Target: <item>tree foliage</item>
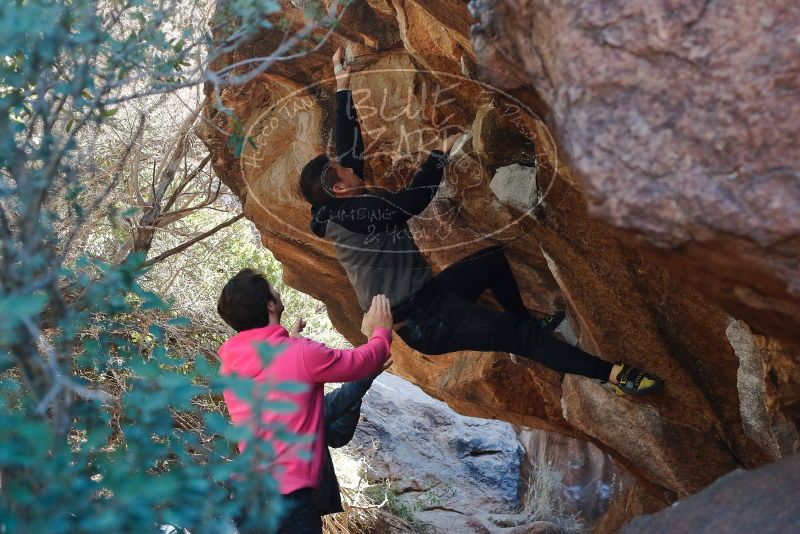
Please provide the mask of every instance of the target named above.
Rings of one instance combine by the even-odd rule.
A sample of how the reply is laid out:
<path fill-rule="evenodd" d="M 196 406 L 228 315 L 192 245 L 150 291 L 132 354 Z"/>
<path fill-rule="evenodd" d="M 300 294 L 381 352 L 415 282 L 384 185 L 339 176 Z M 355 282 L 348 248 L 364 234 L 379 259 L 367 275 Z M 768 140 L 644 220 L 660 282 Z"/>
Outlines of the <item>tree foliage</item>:
<path fill-rule="evenodd" d="M 272 454 L 269 441 L 256 440 L 243 455 L 232 455 L 232 444 L 269 432 L 284 440 L 299 439 L 278 428 L 233 428 L 220 413 L 197 414 L 198 401 L 230 388 L 260 409 L 288 409 L 265 402 L 266 390 L 243 380 L 218 377 L 214 362 L 202 357 L 188 358 L 171 348 L 163 326 L 141 321 L 150 314 L 159 314 L 176 327 L 186 322 L 173 314 L 159 296 L 141 286 L 140 280 L 146 271 L 145 258 L 135 251 L 121 262 L 90 256 L 74 248 L 76 238 L 92 218 L 106 217 L 112 227 L 133 213 L 119 213 L 108 199 L 129 172 L 136 143 L 127 141 L 110 165 L 100 165 L 91 143 L 127 103 L 209 82 L 217 95 L 224 84 L 246 82 L 283 55 L 303 52 L 303 41 L 320 21 L 316 20 L 283 40 L 272 54 L 239 69 L 210 67 L 280 19 L 277 1 L 231 0 L 218 9 L 210 24 L 187 24 L 185 13 L 198 5 L 189 0 L 9 0 L 0 7 L 0 229 L 0 532 L 144 532 L 168 523 L 197 532 L 222 532 L 244 505 L 267 531 L 277 518 L 274 480 L 262 473 Z M 182 433 L 179 414 L 192 413 L 203 419 L 203 433 Z M 145 126 L 145 114 L 139 113 L 129 139 L 138 139 Z M 272 384 L 269 388 L 296 389 L 296 384 Z"/>

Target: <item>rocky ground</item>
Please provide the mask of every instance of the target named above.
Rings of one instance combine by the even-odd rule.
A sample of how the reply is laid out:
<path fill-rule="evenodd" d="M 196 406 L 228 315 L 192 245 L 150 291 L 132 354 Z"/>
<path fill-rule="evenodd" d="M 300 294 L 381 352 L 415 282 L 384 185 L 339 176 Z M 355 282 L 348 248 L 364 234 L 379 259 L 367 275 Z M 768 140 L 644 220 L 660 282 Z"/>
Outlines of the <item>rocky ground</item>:
<path fill-rule="evenodd" d="M 591 525 L 608 507 L 612 498 L 622 490 L 621 478 L 611 465 L 609 457 L 587 443 L 543 432 L 517 428 L 506 422 L 462 416 L 402 378 L 384 373 L 374 384 L 363 403 L 361 420 L 351 446 L 354 457 L 368 458 L 366 477 L 380 489 L 372 498 L 381 499 L 381 491 L 390 498 L 388 509 L 408 523 L 435 532 L 527 532 L 534 527 L 541 528 L 547 523 L 563 532 L 580 525 Z M 534 495 L 526 482 L 536 476 L 546 478 L 530 485 L 543 490 L 547 495 Z M 539 462 L 547 463 L 548 469 L 534 469 Z M 569 519 L 575 514 L 581 521 Z"/>

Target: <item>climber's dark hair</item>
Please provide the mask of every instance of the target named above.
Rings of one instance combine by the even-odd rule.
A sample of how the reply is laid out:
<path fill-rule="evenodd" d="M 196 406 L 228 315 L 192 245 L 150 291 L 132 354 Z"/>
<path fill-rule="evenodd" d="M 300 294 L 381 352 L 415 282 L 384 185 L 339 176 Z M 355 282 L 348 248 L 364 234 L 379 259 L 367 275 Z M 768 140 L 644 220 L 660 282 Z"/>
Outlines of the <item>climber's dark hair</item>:
<path fill-rule="evenodd" d="M 301 193 L 311 205 L 313 207 L 318 207 L 323 205 L 333 196 L 331 190 L 337 179 L 337 175 L 331 168 L 332 160 L 325 154 L 320 154 L 305 165 L 301 172 L 299 183 Z"/>
<path fill-rule="evenodd" d="M 268 281 L 262 273 L 253 269 L 245 268 L 240 271 L 224 285 L 218 301 L 217 310 L 222 319 L 237 332 L 267 326 L 269 322 L 267 306 L 268 302 L 276 302 Z"/>

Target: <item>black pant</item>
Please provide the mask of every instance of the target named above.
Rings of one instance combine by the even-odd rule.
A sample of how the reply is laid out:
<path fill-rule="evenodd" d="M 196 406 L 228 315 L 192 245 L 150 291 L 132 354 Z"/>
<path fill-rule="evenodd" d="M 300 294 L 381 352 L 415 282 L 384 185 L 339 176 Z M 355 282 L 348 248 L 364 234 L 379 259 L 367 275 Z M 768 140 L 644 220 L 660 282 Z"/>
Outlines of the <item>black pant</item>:
<path fill-rule="evenodd" d="M 465 258 L 433 277 L 408 304 L 409 309 L 402 310 L 409 318 L 396 332 L 411 348 L 428 355 L 435 355 L 464 350 L 506 352 L 529 358 L 559 372 L 574 374 L 607 381 L 613 365 L 545 333 L 524 307 L 516 281 L 502 249 L 491 246 Z M 486 289 L 491 291 L 505 311 L 501 312 L 474 303 Z"/>
<path fill-rule="evenodd" d="M 275 534 L 322 534 L 322 523 L 312 489 L 304 488 L 285 495 L 280 496 L 285 511 Z M 258 528 L 245 530 L 240 527 L 239 534 L 268 534 L 267 530 Z M 247 515 L 246 509 L 236 522 L 240 526 Z"/>

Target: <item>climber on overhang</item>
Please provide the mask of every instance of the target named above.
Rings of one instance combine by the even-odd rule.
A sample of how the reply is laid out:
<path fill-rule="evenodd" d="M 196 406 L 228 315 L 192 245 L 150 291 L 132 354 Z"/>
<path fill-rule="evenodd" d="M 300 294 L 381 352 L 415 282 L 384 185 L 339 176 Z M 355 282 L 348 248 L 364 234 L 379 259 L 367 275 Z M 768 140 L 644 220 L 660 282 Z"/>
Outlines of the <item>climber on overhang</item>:
<path fill-rule="evenodd" d="M 392 304 L 395 331 L 410 347 L 426 355 L 437 355 L 465 350 L 507 352 L 531 359 L 559 372 L 581 375 L 610 384 L 618 394 L 646 395 L 658 391 L 664 384 L 659 378 L 624 363 L 612 364 L 558 339 L 551 333 L 564 316 L 563 312 L 541 319 L 534 317 L 524 305 L 513 273 L 501 247 L 489 247 L 464 258 L 435 275 L 421 254 L 407 225 L 410 218 L 421 213 L 434 197 L 441 181 L 448 155 L 459 139 L 459 134 L 442 139 L 441 150 L 433 150 L 407 187 L 397 192 L 372 191 L 364 185 L 364 146 L 356 110 L 349 87 L 351 67 L 343 65 L 341 48 L 333 57 L 337 88 L 335 124 L 336 159 L 321 154 L 304 166 L 300 178 L 300 190 L 312 207 L 311 229 L 315 234 L 332 240 L 339 260 L 345 269 L 362 309 L 367 309 L 374 294 L 386 294 Z M 499 311 L 477 304 L 477 300 L 486 289 L 492 293 L 504 311 Z"/>

